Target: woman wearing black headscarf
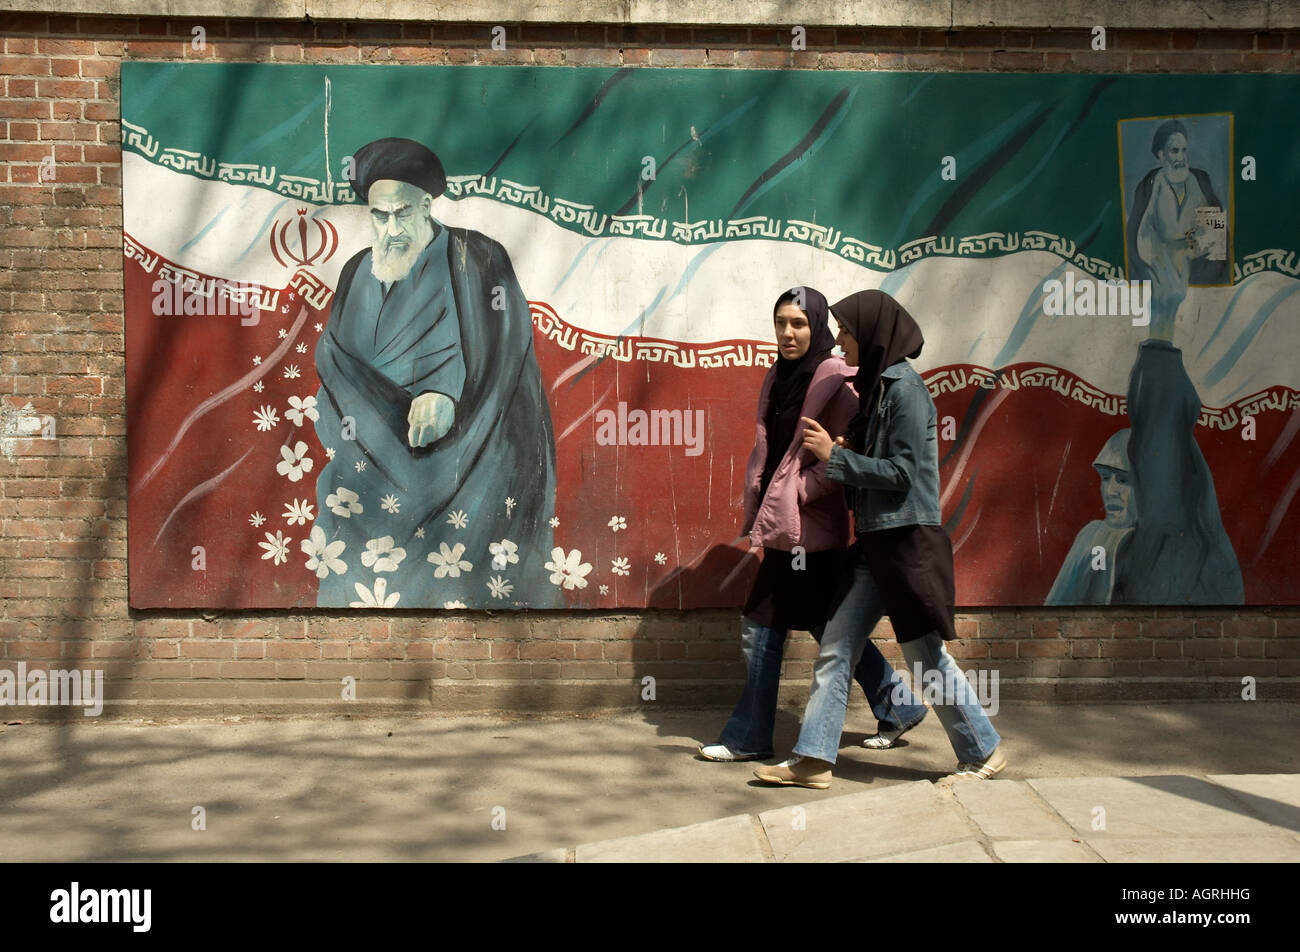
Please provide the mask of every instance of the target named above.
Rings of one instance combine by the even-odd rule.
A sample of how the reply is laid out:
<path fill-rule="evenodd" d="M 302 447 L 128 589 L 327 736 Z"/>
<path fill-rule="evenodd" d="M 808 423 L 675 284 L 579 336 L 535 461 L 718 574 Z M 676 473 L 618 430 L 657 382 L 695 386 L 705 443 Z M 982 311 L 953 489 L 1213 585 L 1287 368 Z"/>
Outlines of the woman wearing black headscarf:
<path fill-rule="evenodd" d="M 956 777 L 986 779 L 1003 769 L 1007 761 L 998 750 L 1000 740 L 973 690 L 942 644 L 955 638 L 952 547 L 940 521 L 936 409 L 924 383 L 906 359 L 919 357 L 925 339 L 912 317 L 890 295 L 875 290 L 852 294 L 830 308 L 840 326 L 839 342 L 849 366 L 857 366 L 858 411 L 837 440 L 816 419 L 804 418 L 803 447 L 825 463 L 827 478 L 850 488 L 856 528 L 852 586 L 823 633 L 810 696 L 794 758 L 774 768 L 759 768 L 754 775 L 766 782 L 822 788 L 828 787 L 843 724 L 850 671 L 865 651 L 875 624 L 887 612 L 909 666 L 930 684 L 937 671 L 946 689 L 935 709 L 959 759 Z"/>
<path fill-rule="evenodd" d="M 747 467 L 744 530 L 753 546 L 764 548 L 764 557 L 751 593 L 742 612 L 742 645 L 748 667 L 747 686 L 717 743 L 699 748 L 704 759 L 725 761 L 761 759 L 773 755 L 773 729 L 784 644 L 789 630 L 808 630 L 818 637 L 836 602 L 836 593 L 847 589 L 846 562 L 849 528 L 848 510 L 842 488 L 825 477 L 825 463 L 803 448 L 801 417 L 817 419 L 839 432 L 856 412 L 858 400 L 848 381 L 852 371 L 831 351 L 835 342 L 829 328 L 827 299 L 814 289 L 799 286 L 782 294 L 773 309 L 778 356 L 760 391 L 756 442 Z M 880 656 L 878 664 L 864 664 L 858 678 L 879 719 L 886 724 L 905 724 L 924 716 L 924 706 L 906 694 L 893 704 L 894 672 Z"/>

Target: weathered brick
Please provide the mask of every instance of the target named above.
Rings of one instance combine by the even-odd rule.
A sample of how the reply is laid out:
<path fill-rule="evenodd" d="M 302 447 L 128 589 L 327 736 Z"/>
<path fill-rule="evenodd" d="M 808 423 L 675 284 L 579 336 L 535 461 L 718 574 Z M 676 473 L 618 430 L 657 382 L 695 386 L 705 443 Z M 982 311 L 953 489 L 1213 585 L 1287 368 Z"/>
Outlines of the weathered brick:
<path fill-rule="evenodd" d="M 531 666 L 528 662 L 507 662 L 481 661 L 474 664 L 474 675 L 477 680 L 526 680 L 530 674 Z"/>
<path fill-rule="evenodd" d="M 591 679 L 611 679 L 618 676 L 618 666 L 613 663 L 598 661 L 582 662 L 577 661 L 561 664 L 561 678 L 586 680 Z"/>
<path fill-rule="evenodd" d="M 234 647 L 233 642 L 205 641 L 187 641 L 180 644 L 180 656 L 185 658 L 222 659 L 234 659 Z"/>

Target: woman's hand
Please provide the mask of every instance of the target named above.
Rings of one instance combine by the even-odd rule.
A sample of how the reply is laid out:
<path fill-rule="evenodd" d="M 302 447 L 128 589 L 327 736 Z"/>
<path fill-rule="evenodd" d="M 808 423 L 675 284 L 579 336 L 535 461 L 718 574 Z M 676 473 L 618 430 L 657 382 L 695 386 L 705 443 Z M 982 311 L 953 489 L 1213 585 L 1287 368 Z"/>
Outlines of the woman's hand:
<path fill-rule="evenodd" d="M 809 450 L 818 460 L 825 462 L 829 459 L 833 443 L 829 434 L 815 419 L 800 417 L 801 421 L 805 424 L 802 444 L 804 449 Z"/>

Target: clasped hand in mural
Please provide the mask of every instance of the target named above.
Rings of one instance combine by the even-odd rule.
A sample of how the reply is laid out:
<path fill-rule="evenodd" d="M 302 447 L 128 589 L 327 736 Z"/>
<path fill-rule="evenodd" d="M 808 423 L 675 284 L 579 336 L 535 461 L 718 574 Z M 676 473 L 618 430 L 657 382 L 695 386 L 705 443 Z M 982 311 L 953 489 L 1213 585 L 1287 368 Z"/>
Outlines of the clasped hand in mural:
<path fill-rule="evenodd" d="M 417 395 L 412 401 L 408 417 L 408 441 L 411 447 L 416 448 L 422 447 L 441 439 L 450 430 L 455 418 L 455 405 L 451 398 L 441 393 L 431 391 Z"/>

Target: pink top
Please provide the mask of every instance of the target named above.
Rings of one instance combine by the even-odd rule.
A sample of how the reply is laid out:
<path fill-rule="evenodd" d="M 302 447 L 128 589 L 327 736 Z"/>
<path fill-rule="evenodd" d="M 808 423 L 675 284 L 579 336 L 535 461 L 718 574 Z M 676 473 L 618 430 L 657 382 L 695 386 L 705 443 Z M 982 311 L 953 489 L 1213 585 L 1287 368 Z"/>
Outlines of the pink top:
<path fill-rule="evenodd" d="M 745 519 L 742 534 L 749 534 L 751 544 L 790 552 L 797 545 L 810 552 L 847 546 L 850 541 L 850 519 L 842 485 L 825 477 L 826 464 L 802 447 L 803 423 L 798 426 L 795 437 L 775 471 L 759 508 L 759 490 L 767 449 L 766 416 L 776 369 L 774 365 L 766 376 L 759 396 L 755 445 L 748 462 L 744 495 Z M 858 398 L 851 381 L 857 369 L 848 367 L 840 357 L 832 355 L 820 363 L 809 385 L 800 415 L 817 419 L 833 438 L 841 435 L 858 408 Z"/>

